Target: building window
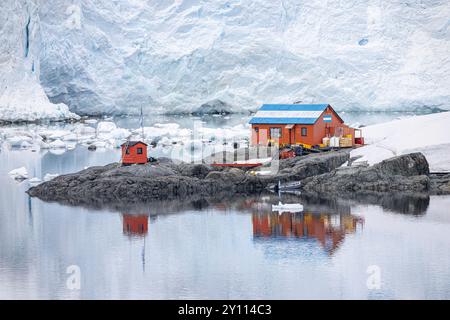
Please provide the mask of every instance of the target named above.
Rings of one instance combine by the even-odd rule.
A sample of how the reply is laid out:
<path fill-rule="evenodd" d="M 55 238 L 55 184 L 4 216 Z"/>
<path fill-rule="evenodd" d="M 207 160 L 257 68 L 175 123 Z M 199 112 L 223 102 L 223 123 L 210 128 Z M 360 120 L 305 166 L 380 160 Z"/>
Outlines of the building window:
<path fill-rule="evenodd" d="M 141 148 L 137 148 L 137 154 L 142 154 L 143 153 L 143 149 Z"/>
<path fill-rule="evenodd" d="M 301 130 L 301 136 L 307 136 L 307 128 L 306 127 L 302 127 Z"/>
<path fill-rule="evenodd" d="M 130 151 L 128 147 L 126 149 L 126 153 L 127 155 L 130 154 Z"/>
<path fill-rule="evenodd" d="M 281 128 L 270 128 L 270 138 L 272 139 L 276 139 L 281 138 Z"/>

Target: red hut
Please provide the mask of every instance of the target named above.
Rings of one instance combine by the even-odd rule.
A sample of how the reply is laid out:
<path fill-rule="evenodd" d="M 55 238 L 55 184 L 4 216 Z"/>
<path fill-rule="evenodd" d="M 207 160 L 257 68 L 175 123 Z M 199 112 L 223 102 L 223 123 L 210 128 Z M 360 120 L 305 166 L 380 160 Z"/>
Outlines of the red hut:
<path fill-rule="evenodd" d="M 124 165 L 139 164 L 143 164 L 147 163 L 147 144 L 140 141 L 129 141 L 121 144 L 122 156 L 122 164 Z"/>

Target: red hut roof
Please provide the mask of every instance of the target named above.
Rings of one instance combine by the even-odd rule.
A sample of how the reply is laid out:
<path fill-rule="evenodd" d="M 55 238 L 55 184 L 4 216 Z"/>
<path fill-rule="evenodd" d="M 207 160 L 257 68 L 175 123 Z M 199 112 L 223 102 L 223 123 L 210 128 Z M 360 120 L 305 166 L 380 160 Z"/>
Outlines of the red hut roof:
<path fill-rule="evenodd" d="M 146 146 L 148 146 L 147 144 L 141 141 L 129 141 L 124 143 L 120 146 L 127 146 L 125 145 L 132 146 L 133 146 L 137 144 L 142 144 Z"/>

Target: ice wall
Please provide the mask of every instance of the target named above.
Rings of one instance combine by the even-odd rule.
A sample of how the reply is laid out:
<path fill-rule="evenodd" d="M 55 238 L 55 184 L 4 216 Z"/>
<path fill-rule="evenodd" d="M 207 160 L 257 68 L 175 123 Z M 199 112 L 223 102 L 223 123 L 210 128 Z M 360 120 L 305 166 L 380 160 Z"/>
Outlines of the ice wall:
<path fill-rule="evenodd" d="M 428 108 L 450 109 L 450 63 L 448 56 L 450 49 L 450 3 L 446 0 L 318 0 L 242 1 L 162 0 L 158 1 L 128 0 L 37 0 L 39 5 L 41 44 L 39 52 L 41 82 L 52 102 L 68 104 L 72 111 L 80 113 L 137 113 L 142 105 L 155 112 L 191 111 L 210 101 L 221 101 L 236 111 L 256 108 L 260 103 L 329 102 L 339 110 L 361 109 L 368 110 L 408 110 Z M 23 13 L 20 17 L 20 32 L 15 37 L 22 37 L 27 15 Z M 16 53 L 23 56 L 23 43 Z M 2 38 L 7 34 L 2 30 Z"/>
<path fill-rule="evenodd" d="M 39 6 L 32 1 L 20 0 L 1 0 L 0 5 L 0 120 L 12 121 L 25 120 L 33 121 L 40 119 L 60 120 L 78 117 L 70 112 L 68 106 L 62 103 L 54 104 L 50 102 L 39 82 L 40 65 L 39 60 L 40 46 L 41 42 L 39 28 L 40 23 L 38 14 Z"/>

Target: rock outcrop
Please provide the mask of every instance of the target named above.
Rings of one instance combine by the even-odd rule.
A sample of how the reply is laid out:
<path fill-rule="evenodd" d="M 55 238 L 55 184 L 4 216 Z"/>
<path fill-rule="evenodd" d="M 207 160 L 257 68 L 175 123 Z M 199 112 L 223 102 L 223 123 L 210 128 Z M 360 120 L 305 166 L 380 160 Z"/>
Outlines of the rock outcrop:
<path fill-rule="evenodd" d="M 260 193 L 279 182 L 301 181 L 303 192 L 321 194 L 390 193 L 421 193 L 425 194 L 436 193 L 450 193 L 450 175 L 430 175 L 426 158 L 420 153 L 413 153 L 392 158 L 370 167 L 342 167 L 342 164 L 349 160 L 349 150 L 324 153 L 278 161 L 279 167 L 275 174 L 266 176 L 254 175 L 238 168 L 218 168 L 203 164 L 176 163 L 166 158 L 162 158 L 156 163 L 124 167 L 116 163 L 100 167 L 92 167 L 73 174 L 62 175 L 29 189 L 28 194 L 47 201 L 56 201 L 74 204 L 138 201 L 144 202 L 179 198 L 228 197 L 235 195 L 247 195 Z"/>
<path fill-rule="evenodd" d="M 430 183 L 428 162 L 423 154 L 419 153 L 413 153 L 395 157 L 385 160 L 378 164 L 368 167 L 343 167 L 328 173 L 307 178 L 303 180 L 302 186 L 304 190 L 316 192 L 361 192 L 365 191 L 382 192 L 398 191 L 407 192 L 428 192 L 430 189 Z"/>
<path fill-rule="evenodd" d="M 339 151 L 278 161 L 281 169 L 277 174 L 269 176 L 257 176 L 236 168 L 224 169 L 201 164 L 176 163 L 168 159 L 163 158 L 156 163 L 124 167 L 116 163 L 101 167 L 92 167 L 73 174 L 62 175 L 29 189 L 29 194 L 47 201 L 66 201 L 70 199 L 72 204 L 100 201 L 123 201 L 127 199 L 135 201 L 143 201 L 205 196 L 205 197 L 235 194 L 252 194 L 262 192 L 270 184 L 280 181 L 292 181 L 331 171 L 341 165 L 348 160 L 349 151 Z"/>

